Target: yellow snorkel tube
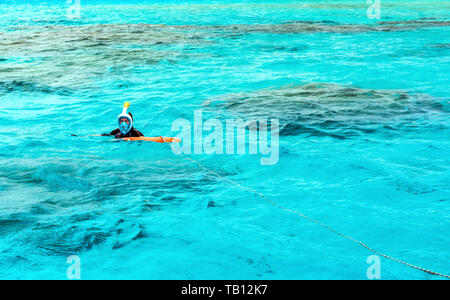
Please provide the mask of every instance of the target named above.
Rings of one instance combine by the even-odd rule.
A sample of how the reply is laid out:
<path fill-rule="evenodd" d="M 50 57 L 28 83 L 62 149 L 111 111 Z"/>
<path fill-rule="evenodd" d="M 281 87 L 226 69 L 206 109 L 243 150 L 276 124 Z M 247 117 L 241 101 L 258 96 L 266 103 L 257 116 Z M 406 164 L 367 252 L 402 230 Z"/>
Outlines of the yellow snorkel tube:
<path fill-rule="evenodd" d="M 122 114 L 127 114 L 127 111 L 130 106 L 130 103 L 129 102 L 125 102 L 123 108 Z"/>

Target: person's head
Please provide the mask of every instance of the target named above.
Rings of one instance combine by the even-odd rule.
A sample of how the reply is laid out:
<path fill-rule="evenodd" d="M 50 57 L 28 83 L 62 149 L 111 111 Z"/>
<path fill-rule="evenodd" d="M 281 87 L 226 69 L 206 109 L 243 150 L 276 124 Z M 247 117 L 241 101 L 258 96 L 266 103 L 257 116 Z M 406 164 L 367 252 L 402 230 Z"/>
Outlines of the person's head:
<path fill-rule="evenodd" d="M 131 124 L 133 123 L 132 118 L 130 115 L 120 115 L 118 119 L 118 123 L 120 131 L 124 134 L 127 134 L 131 129 L 133 125 Z"/>
<path fill-rule="evenodd" d="M 130 113 L 128 113 L 128 116 L 124 115 L 119 116 L 119 123 L 125 122 L 129 124 L 130 119 L 131 117 L 131 121 L 134 121 L 133 115 Z"/>
<path fill-rule="evenodd" d="M 123 133 L 121 134 L 126 134 L 132 129 L 133 125 L 133 118 L 132 114 L 127 112 L 128 109 L 130 105 L 127 101 L 124 105 L 122 113 L 118 116 L 118 122 L 119 130 Z"/>

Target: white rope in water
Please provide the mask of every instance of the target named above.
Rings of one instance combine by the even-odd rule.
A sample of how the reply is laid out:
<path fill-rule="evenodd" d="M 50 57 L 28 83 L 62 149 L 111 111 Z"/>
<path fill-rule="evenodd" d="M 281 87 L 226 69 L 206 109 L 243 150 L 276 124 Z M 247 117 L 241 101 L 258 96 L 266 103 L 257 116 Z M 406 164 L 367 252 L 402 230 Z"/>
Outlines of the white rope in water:
<path fill-rule="evenodd" d="M 267 197 L 263 194 L 251 188 L 244 186 L 217 173 L 204 166 L 199 162 L 188 157 L 184 155 L 180 154 L 183 158 L 197 165 L 201 168 L 208 172 L 229 183 L 240 188 L 251 192 L 259 196 L 280 209 L 297 215 L 311 222 L 315 223 L 332 232 L 342 237 L 350 240 L 362 246 L 371 252 L 377 255 L 385 258 L 402 264 L 410 267 L 433 275 L 440 276 L 445 278 L 450 279 L 450 276 L 422 268 L 392 257 L 379 252 L 368 246 L 362 242 L 355 239 L 339 232 L 325 224 L 318 221 L 302 214 L 294 210 L 286 208 L 278 204 Z"/>

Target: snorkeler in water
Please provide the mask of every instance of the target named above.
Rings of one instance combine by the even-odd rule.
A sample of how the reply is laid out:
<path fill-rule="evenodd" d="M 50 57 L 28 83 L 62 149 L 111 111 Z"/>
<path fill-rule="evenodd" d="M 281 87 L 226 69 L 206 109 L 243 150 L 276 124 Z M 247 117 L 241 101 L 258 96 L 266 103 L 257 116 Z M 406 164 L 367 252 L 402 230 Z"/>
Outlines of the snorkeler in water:
<path fill-rule="evenodd" d="M 120 139 L 134 137 L 144 137 L 144 135 L 133 127 L 133 123 L 134 119 L 131 113 L 127 111 L 130 105 L 127 101 L 124 105 L 122 113 L 118 116 L 118 123 L 119 127 L 108 134 L 102 134 L 102 136 L 115 136 L 116 139 Z"/>
<path fill-rule="evenodd" d="M 84 137 L 99 136 L 113 136 L 117 139 L 128 141 L 145 141 L 161 143 L 180 143 L 182 139 L 175 137 L 165 137 L 161 136 L 157 137 L 145 137 L 141 132 L 137 130 L 133 127 L 133 123 L 134 119 L 132 114 L 127 111 L 130 105 L 127 101 L 124 105 L 122 113 L 117 117 L 118 123 L 118 128 L 109 133 L 89 135 L 85 135 Z M 79 136 L 74 134 L 70 134 L 73 136 Z"/>
<path fill-rule="evenodd" d="M 124 117 L 124 116 L 119 119 L 119 128 L 116 129 L 111 132 L 106 134 L 102 134 L 102 136 L 115 136 L 116 139 L 120 139 L 128 137 L 144 137 L 144 135 L 133 127 L 133 117 L 131 113 L 128 113 L 129 117 Z"/>

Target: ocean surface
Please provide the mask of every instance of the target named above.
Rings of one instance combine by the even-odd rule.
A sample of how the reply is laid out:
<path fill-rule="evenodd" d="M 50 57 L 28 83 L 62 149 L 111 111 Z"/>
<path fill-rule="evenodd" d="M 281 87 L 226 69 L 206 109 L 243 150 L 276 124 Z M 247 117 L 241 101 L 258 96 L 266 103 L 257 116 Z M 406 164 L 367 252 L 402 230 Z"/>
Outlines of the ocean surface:
<path fill-rule="evenodd" d="M 228 183 L 223 177 L 265 195 L 283 207 L 300 212 L 393 257 L 441 273 L 450 274 L 450 2 L 446 1 L 381 1 L 381 19 L 368 19 L 366 1 L 81 1 L 80 18 L 71 18 L 66 1 L 0 1 L 0 120 L 0 279 L 67 279 L 67 256 L 76 255 L 81 259 L 81 279 L 367 279 L 368 258 L 372 252 L 295 214 L 280 209 L 254 193 Z M 117 127 L 116 119 L 125 101 L 130 101 L 135 127 L 147 136 L 173 136 L 172 121 L 182 118 L 193 121 L 194 111 L 204 109 L 204 118 L 280 119 L 280 162 L 271 166 L 261 166 L 259 155 L 186 155 L 222 177 L 218 177 L 174 152 L 167 144 L 115 141 L 108 137 L 73 137 L 108 132 Z M 440 279 L 382 257 L 381 279 Z"/>

